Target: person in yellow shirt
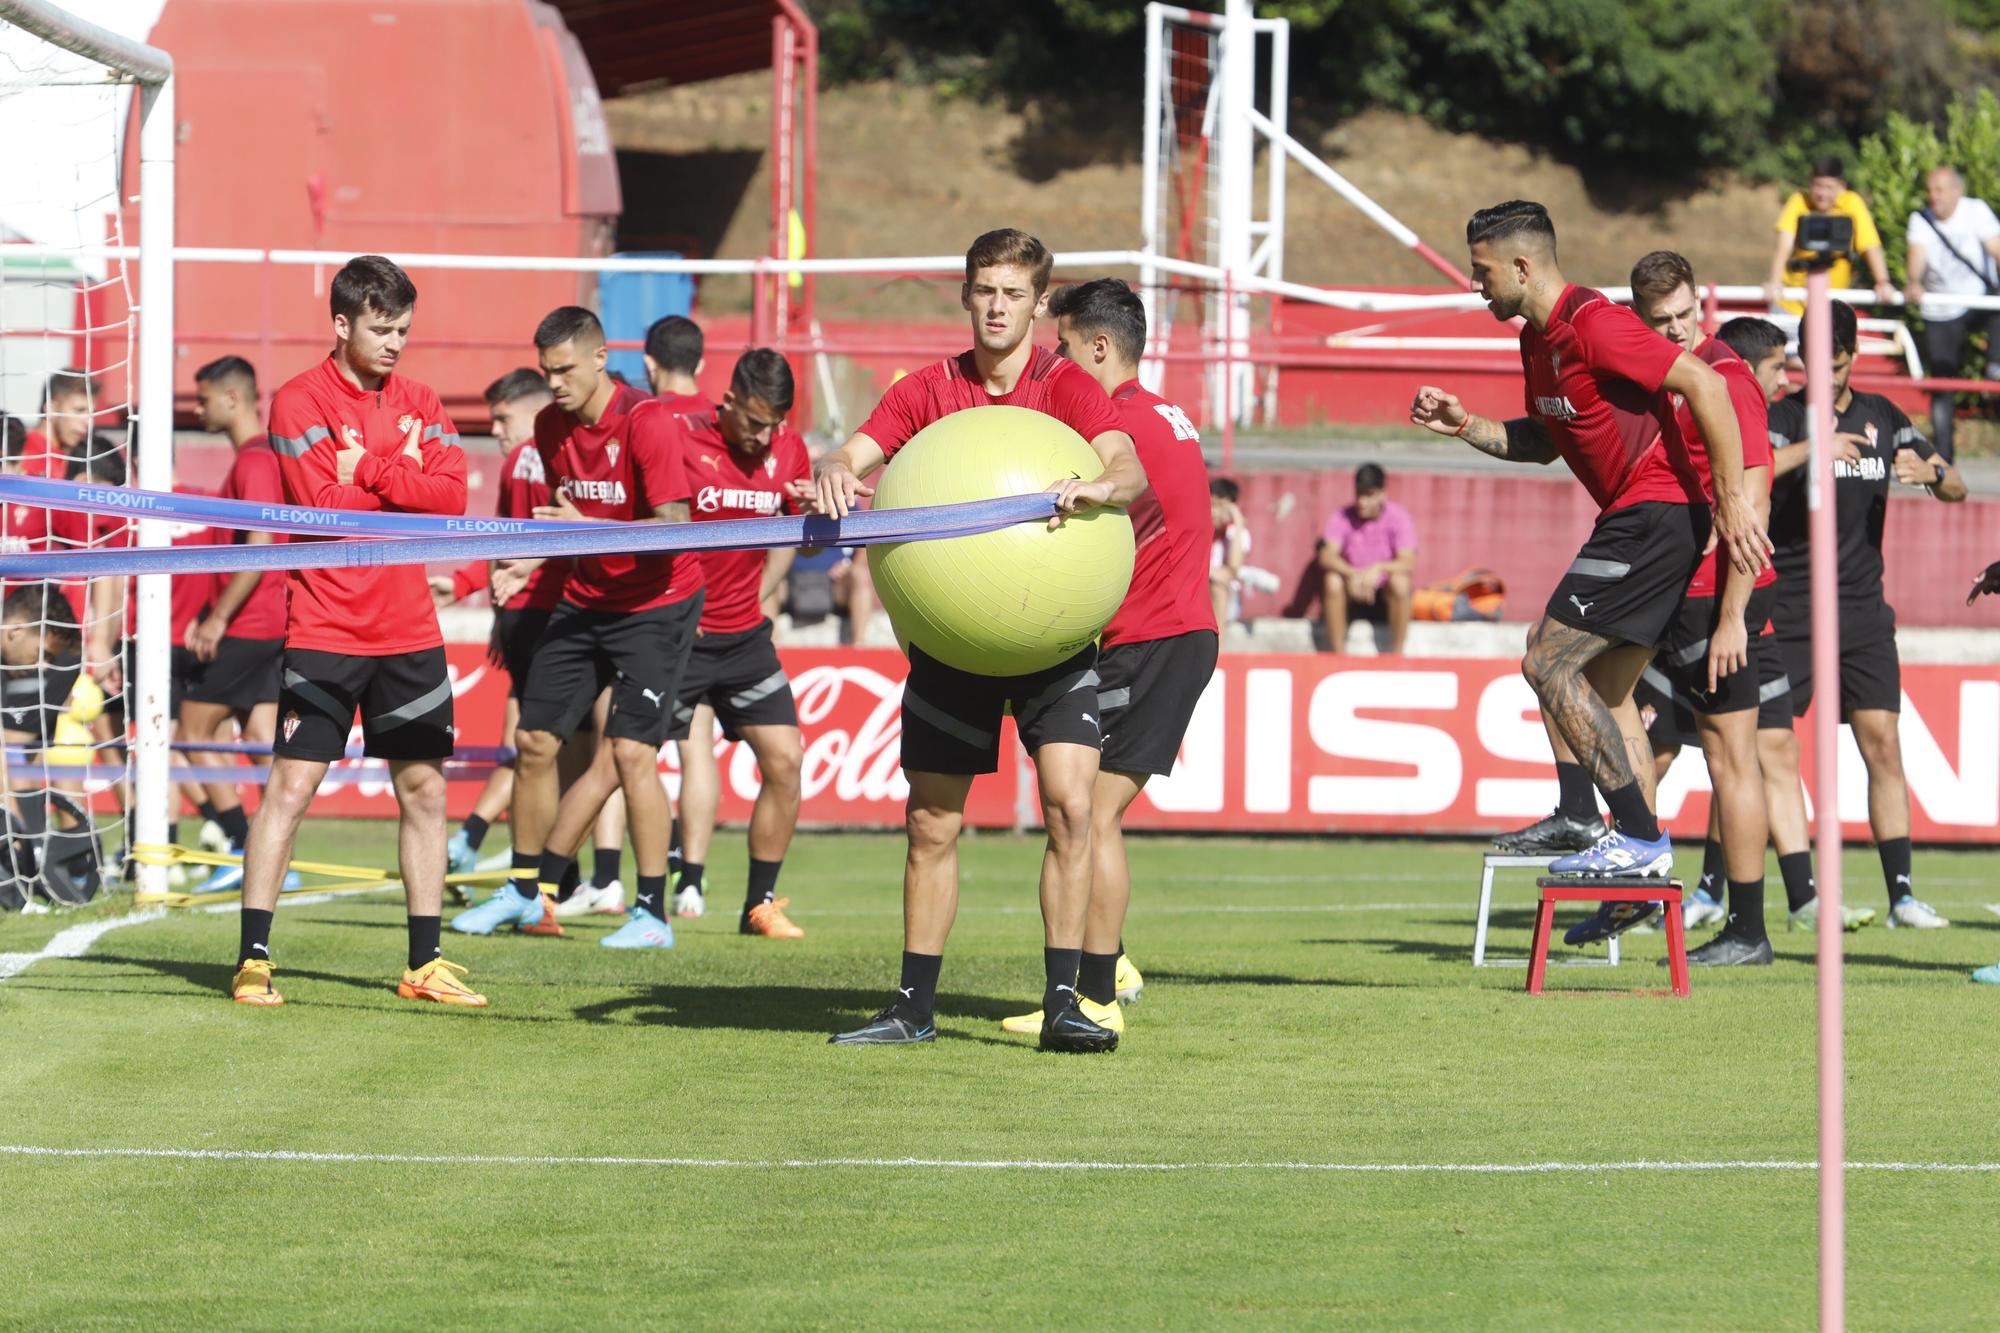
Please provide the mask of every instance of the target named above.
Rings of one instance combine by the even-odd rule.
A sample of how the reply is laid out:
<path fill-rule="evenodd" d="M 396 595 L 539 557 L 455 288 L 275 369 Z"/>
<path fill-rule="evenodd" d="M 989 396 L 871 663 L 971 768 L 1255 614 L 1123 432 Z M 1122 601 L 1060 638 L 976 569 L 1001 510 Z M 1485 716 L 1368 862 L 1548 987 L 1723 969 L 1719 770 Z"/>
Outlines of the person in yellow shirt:
<path fill-rule="evenodd" d="M 1846 185 L 1840 159 L 1824 156 L 1813 163 L 1807 190 L 1790 195 L 1775 223 L 1776 243 L 1765 291 L 1769 308 L 1803 314 L 1803 303 L 1782 299 L 1781 288 L 1804 286 L 1806 272 L 1793 264 L 1799 219 L 1807 213 L 1846 216 L 1853 220 L 1853 242 L 1849 254 L 1838 259 L 1829 269 L 1830 285 L 1836 294 L 1853 286 L 1853 258 L 1857 255 L 1867 263 L 1879 302 L 1893 303 L 1896 290 L 1889 277 L 1881 239 L 1866 201 Z"/>

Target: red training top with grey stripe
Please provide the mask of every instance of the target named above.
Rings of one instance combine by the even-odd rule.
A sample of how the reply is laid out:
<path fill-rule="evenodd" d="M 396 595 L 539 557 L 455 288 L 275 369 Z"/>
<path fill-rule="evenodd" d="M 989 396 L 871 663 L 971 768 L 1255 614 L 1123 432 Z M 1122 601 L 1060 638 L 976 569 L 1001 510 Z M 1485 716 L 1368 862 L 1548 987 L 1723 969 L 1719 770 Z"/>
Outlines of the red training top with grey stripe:
<path fill-rule="evenodd" d="M 1745 470 L 1756 467 L 1771 468 L 1773 460 L 1769 434 L 1767 397 L 1747 362 L 1719 338 L 1707 337 L 1693 353 L 1723 376 L 1739 428 Z M 1706 492 L 1714 493 L 1707 448 L 1683 396 L 1669 392 L 1668 397 Z M 1701 598 L 1717 596 L 1718 544 L 1704 555 L 1687 589 L 1688 597 Z M 1752 587 L 1765 587 L 1777 581 L 1776 567 L 1768 564 L 1756 577 Z M 1752 635 L 1762 627 L 1749 626 Z"/>
<path fill-rule="evenodd" d="M 924 427 L 956 412 L 979 406 L 1006 405 L 1036 410 L 1071 425 L 1087 442 L 1106 432 L 1124 429 L 1102 388 L 1085 371 L 1046 348 L 1037 347 L 1012 391 L 996 396 L 984 389 L 972 350 L 924 367 L 893 383 L 859 431 L 875 442 L 889 459 Z"/>
<path fill-rule="evenodd" d="M 794 429 L 781 425 L 774 431 L 769 447 L 749 456 L 732 449 L 723 436 L 715 409 L 676 417 L 681 436 L 683 466 L 692 495 L 691 516 L 695 522 L 767 517 L 798 512 L 785 487 L 809 476 L 810 466 L 805 442 Z M 764 620 L 761 597 L 767 550 L 702 551 L 701 558 L 707 590 L 698 630 L 705 634 L 731 634 L 753 629 Z"/>
<path fill-rule="evenodd" d="M 463 515 L 467 499 L 466 465 L 458 433 L 432 388 L 399 375 L 387 375 L 378 389 L 364 389 L 341 373 L 331 355 L 278 388 L 270 407 L 269 438 L 279 458 L 285 500 L 294 505 L 355 510 Z M 287 646 L 359 656 L 385 656 L 442 646 L 442 636 L 422 565 L 290 570 L 287 575 Z M 350 485 L 337 482 L 336 453 L 357 448 L 364 450 Z M 420 458 L 402 453 L 411 425 L 418 427 Z"/>
<path fill-rule="evenodd" d="M 1132 437 L 1149 485 L 1128 509 L 1137 549 L 1129 592 L 1102 634 L 1103 646 L 1163 639 L 1194 631 L 1217 629 L 1209 583 L 1212 522 L 1207 473 L 1197 430 L 1182 409 L 1143 388 L 1135 378 L 1119 386 L 1111 396 L 1123 429 Z"/>

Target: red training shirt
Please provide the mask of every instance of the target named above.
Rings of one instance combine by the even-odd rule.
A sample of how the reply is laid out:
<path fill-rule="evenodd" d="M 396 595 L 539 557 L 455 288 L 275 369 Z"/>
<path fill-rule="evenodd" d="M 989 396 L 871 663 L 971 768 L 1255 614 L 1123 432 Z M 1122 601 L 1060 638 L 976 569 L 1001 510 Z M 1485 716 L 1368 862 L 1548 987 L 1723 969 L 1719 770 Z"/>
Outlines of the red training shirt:
<path fill-rule="evenodd" d="M 986 405 L 1008 405 L 1040 411 L 1068 424 L 1088 442 L 1106 432 L 1124 429 L 1107 396 L 1087 372 L 1048 349 L 1037 346 L 1013 390 L 1003 395 L 991 395 L 981 382 L 972 350 L 926 366 L 893 383 L 860 429 L 890 458 L 924 427 L 958 411 Z"/>
<path fill-rule="evenodd" d="M 674 417 L 653 398 L 627 385 L 618 385 L 597 424 L 588 425 L 553 403 L 537 414 L 534 439 L 552 488 L 566 491 L 574 507 L 587 518 L 627 521 L 651 520 L 660 507 L 690 499 Z M 630 553 L 577 558 L 573 563 L 561 598 L 585 609 L 628 612 L 649 609 L 684 601 L 703 587 L 701 562 L 693 553 Z"/>
<path fill-rule="evenodd" d="M 1634 313 L 1592 289 L 1567 285 L 1544 331 L 1525 323 L 1519 337 L 1528 415 L 1543 425 L 1557 450 L 1604 512 L 1650 501 L 1683 504 L 1706 503 L 1706 497 L 1672 413 L 1659 397 L 1666 374 L 1680 355 L 1680 348 L 1649 328 Z"/>
<path fill-rule="evenodd" d="M 176 647 L 183 646 L 188 625 L 201 616 L 212 600 L 216 576 L 211 573 L 185 573 L 171 575 L 171 644 Z M 177 547 L 211 545 L 219 530 L 185 520 L 169 523 L 170 544 Z M 274 573 L 266 576 L 267 581 L 278 582 L 280 617 L 283 613 L 283 584 L 281 575 Z M 172 488 L 175 494 L 204 495 L 209 493 L 195 488 L 176 485 Z M 282 618 L 278 632 L 283 633 Z"/>
<path fill-rule="evenodd" d="M 1743 468 L 1772 467 L 1773 459 L 1769 436 L 1767 399 L 1748 363 L 1719 338 L 1707 337 L 1693 353 L 1720 373 L 1727 384 L 1742 443 Z M 1667 395 L 1705 490 L 1714 493 L 1707 448 L 1685 400 L 1678 394 Z M 1690 598 L 1716 597 L 1719 544 L 1704 555 L 1686 591 Z M 1776 581 L 1776 567 L 1767 565 L 1758 575 L 1752 587 L 1765 587 Z M 1750 626 L 1752 634 L 1762 627 Z"/>
<path fill-rule="evenodd" d="M 1198 630 L 1217 631 L 1209 580 L 1212 522 L 1206 467 L 1197 430 L 1183 410 L 1145 389 L 1135 378 L 1119 386 L 1111 396 L 1123 429 L 1132 437 L 1149 484 L 1128 509 L 1136 544 L 1134 569 L 1128 594 L 1102 634 L 1102 645 L 1159 640 Z"/>
<path fill-rule="evenodd" d="M 655 396 L 657 401 L 672 415 L 697 415 L 713 412 L 716 405 L 699 393 L 690 394 L 668 391 Z"/>
<path fill-rule="evenodd" d="M 279 459 L 265 434 L 249 440 L 237 451 L 219 492 L 222 498 L 279 505 L 285 500 Z M 254 589 L 227 626 L 224 637 L 259 640 L 284 638 L 287 626 L 284 574 L 273 570 L 262 575 Z M 249 533 L 221 533 L 211 540 L 245 542 Z M 215 579 L 209 595 L 210 602 L 228 583 L 230 575 Z M 284 542 L 286 536 L 272 533 L 272 542 Z"/>
<path fill-rule="evenodd" d="M 810 475 L 810 465 L 804 439 L 788 426 L 778 426 L 768 448 L 748 457 L 731 448 L 721 432 L 715 409 L 676 417 L 682 444 L 682 462 L 692 496 L 691 511 L 695 522 L 766 517 L 798 511 L 785 487 Z M 698 630 L 705 634 L 732 634 L 753 629 L 765 621 L 760 598 L 768 551 L 750 550 L 703 551 L 700 557 L 708 590 Z"/>
<path fill-rule="evenodd" d="M 550 504 L 551 495 L 542 458 L 532 439 L 516 445 L 503 459 L 501 482 L 496 508 L 497 517 L 533 519 L 535 509 Z M 561 598 L 571 563 L 566 559 L 547 559 L 532 572 L 525 586 L 499 610 L 551 610 Z M 489 586 L 490 566 L 485 562 L 472 562 L 453 572 L 454 600 L 460 600 Z"/>
<path fill-rule="evenodd" d="M 433 389 L 393 373 L 377 389 L 364 389 L 342 374 L 331 354 L 280 387 L 270 402 L 269 439 L 279 458 L 284 497 L 289 504 L 339 509 L 463 515 L 467 497 L 466 465 L 458 434 Z M 419 565 L 288 570 L 287 647 L 362 656 L 386 656 L 443 646 L 425 570 Z M 365 451 L 350 485 L 337 482 L 336 452 L 357 447 Z M 403 441 L 412 423 L 420 427 L 420 462 L 402 455 Z"/>

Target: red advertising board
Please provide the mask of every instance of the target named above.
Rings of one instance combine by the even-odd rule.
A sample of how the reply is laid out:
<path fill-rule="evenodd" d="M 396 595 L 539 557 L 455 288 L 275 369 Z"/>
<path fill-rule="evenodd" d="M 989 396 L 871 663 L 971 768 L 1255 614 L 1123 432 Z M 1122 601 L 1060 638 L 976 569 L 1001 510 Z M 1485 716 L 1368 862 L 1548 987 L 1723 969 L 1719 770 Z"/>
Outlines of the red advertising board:
<path fill-rule="evenodd" d="M 1127 818 L 1130 828 L 1209 832 L 1476 834 L 1516 827 L 1553 807 L 1556 782 L 1532 695 L 1512 660 L 1394 660 L 1304 655 L 1225 655 L 1197 711 L 1174 775 L 1153 780 Z M 900 653 L 878 650 L 787 650 L 805 735 L 804 823 L 899 828 L 907 789 L 899 764 L 899 700 L 906 667 Z M 1918 841 L 2000 842 L 2000 666 L 1904 666 L 1903 750 Z M 453 644 L 451 653 L 462 744 L 498 744 L 506 679 L 487 664 L 480 645 Z M 1035 822 L 1031 769 L 1009 735 L 999 773 L 976 781 L 967 814 L 974 826 L 1008 828 Z M 1686 755 L 1661 788 L 1661 814 L 1682 838 L 1698 837 L 1707 817 L 1707 773 L 1697 755 Z M 754 763 L 744 746 L 722 746 L 723 820 L 745 820 L 758 785 Z M 1865 771 L 1850 736 L 1842 731 L 1841 811 L 1848 836 L 1867 837 Z M 323 814 L 388 815 L 394 806 L 382 783 L 329 788 L 315 808 Z M 454 816 L 469 810 L 477 788 L 460 782 L 451 795 Z M 661 770 L 670 791 L 678 788 L 677 762 L 669 746 Z M 1811 728 L 1800 724 L 1810 792 Z"/>

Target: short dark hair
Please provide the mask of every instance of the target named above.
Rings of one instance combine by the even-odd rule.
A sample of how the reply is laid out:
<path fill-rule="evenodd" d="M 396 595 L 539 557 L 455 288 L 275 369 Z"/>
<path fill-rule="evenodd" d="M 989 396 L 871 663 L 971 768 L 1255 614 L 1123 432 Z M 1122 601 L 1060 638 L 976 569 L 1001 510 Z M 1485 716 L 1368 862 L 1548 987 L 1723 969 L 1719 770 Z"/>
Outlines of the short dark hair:
<path fill-rule="evenodd" d="M 1224 477 L 1215 477 L 1210 480 L 1209 489 L 1211 496 L 1231 502 L 1236 502 L 1240 497 L 1240 488 L 1237 482 L 1232 479 Z"/>
<path fill-rule="evenodd" d="M 20 418 L 0 412 L 0 458 L 11 461 L 19 457 L 25 449 L 27 430 L 26 424 Z"/>
<path fill-rule="evenodd" d="M 1833 155 L 1822 155 L 1811 162 L 1809 170 L 1809 178 L 1818 178 L 1823 177 L 1845 179 L 1844 164 L 1840 157 Z"/>
<path fill-rule="evenodd" d="M 756 398 L 782 413 L 788 413 L 793 405 L 795 393 L 794 378 L 788 363 L 782 354 L 770 348 L 753 348 L 743 353 L 736 363 L 731 376 L 730 391 L 739 402 L 748 398 Z"/>
<path fill-rule="evenodd" d="M 965 281 L 970 284 L 977 269 L 1004 266 L 1026 267 L 1031 271 L 1034 290 L 1038 296 L 1047 291 L 1055 257 L 1038 238 L 1014 228 L 1003 228 L 987 232 L 976 238 L 966 253 Z"/>
<path fill-rule="evenodd" d="M 334 277 L 329 296 L 331 314 L 354 321 L 370 310 L 386 315 L 399 315 L 412 309 L 417 299 L 417 290 L 405 272 L 389 259 L 379 255 L 362 255 L 349 260 Z"/>
<path fill-rule="evenodd" d="M 90 375 L 83 371 L 74 369 L 62 369 L 51 373 L 47 378 L 43 387 L 41 409 L 45 416 L 51 404 L 56 399 L 82 393 L 94 403 L 97 393 L 97 385 Z"/>
<path fill-rule="evenodd" d="M 74 649 L 80 639 L 80 630 L 75 618 L 75 612 L 57 584 L 48 582 L 37 582 L 17 586 L 8 591 L 0 607 L 0 623 L 41 623 L 50 656 L 61 656 Z"/>
<path fill-rule="evenodd" d="M 1368 461 L 1357 468 L 1354 479 L 1355 489 L 1358 494 L 1379 491 L 1386 487 L 1386 474 L 1380 465 Z"/>
<path fill-rule="evenodd" d="M 1683 286 L 1695 290 L 1695 276 L 1691 263 L 1679 253 L 1668 250 L 1656 250 L 1644 256 L 1633 265 L 1629 280 L 1634 298 L 1664 299 Z"/>
<path fill-rule="evenodd" d="M 210 362 L 198 369 L 194 376 L 196 384 L 211 383 L 224 384 L 242 389 L 253 399 L 257 396 L 257 380 L 254 368 L 245 358 L 235 355 L 228 355 Z"/>
<path fill-rule="evenodd" d="M 572 342 L 590 346 L 601 345 L 605 340 L 603 327 L 597 316 L 587 308 L 572 305 L 559 307 L 544 317 L 535 330 L 534 343 L 538 349 L 545 350 Z"/>
<path fill-rule="evenodd" d="M 1790 342 L 1784 331 L 1767 319 L 1746 316 L 1734 318 L 1724 323 L 1715 336 L 1753 366 L 1764 359 L 1774 350 L 1783 350 Z"/>
<path fill-rule="evenodd" d="M 496 408 L 502 405 L 533 396 L 548 396 L 551 392 L 546 380 L 537 370 L 517 368 L 500 377 L 487 386 L 484 392 L 484 399 L 489 408 Z"/>
<path fill-rule="evenodd" d="M 693 375 L 703 360 L 705 341 L 701 328 L 692 320 L 682 315 L 668 315 L 657 320 L 647 329 L 644 352 L 657 366 L 666 371 Z"/>
<path fill-rule="evenodd" d="M 1830 301 L 1833 356 L 1844 352 L 1850 355 L 1856 354 L 1858 346 L 1858 320 L 1853 307 L 1842 301 Z M 1799 334 L 1799 350 L 1802 360 L 1808 355 L 1807 323 L 1802 319 Z"/>
<path fill-rule="evenodd" d="M 1475 212 L 1467 222 L 1466 237 L 1468 246 L 1484 243 L 1494 244 L 1519 236 L 1531 237 L 1544 244 L 1553 257 L 1556 249 L 1556 232 L 1545 205 L 1533 201 L 1511 200 Z"/>
<path fill-rule="evenodd" d="M 1050 298 L 1048 309 L 1052 317 L 1071 319 L 1081 333 L 1088 335 L 1105 334 L 1125 362 L 1137 364 L 1144 352 L 1147 336 L 1146 314 L 1142 301 L 1125 281 L 1114 278 L 1100 278 L 1090 281 L 1058 288 Z"/>
<path fill-rule="evenodd" d="M 71 479 L 84 477 L 102 486 L 119 487 L 126 485 L 128 472 L 124 451 L 102 437 L 93 434 L 69 453 Z"/>

